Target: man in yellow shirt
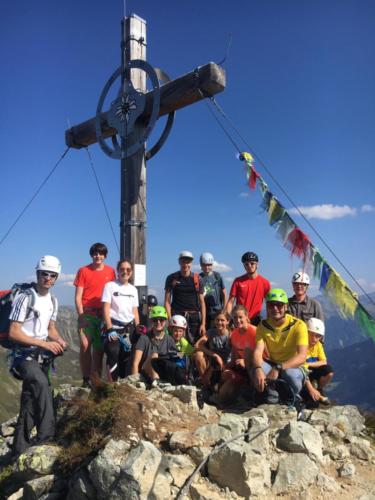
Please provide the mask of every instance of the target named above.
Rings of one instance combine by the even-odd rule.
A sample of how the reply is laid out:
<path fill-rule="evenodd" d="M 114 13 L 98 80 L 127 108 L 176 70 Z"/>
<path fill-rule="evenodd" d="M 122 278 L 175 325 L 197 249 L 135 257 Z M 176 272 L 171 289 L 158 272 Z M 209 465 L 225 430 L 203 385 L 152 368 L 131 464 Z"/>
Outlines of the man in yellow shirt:
<path fill-rule="evenodd" d="M 256 335 L 256 345 L 253 356 L 253 377 L 255 389 L 259 392 L 263 393 L 269 381 L 281 379 L 288 383 L 293 390 L 294 394 L 299 394 L 304 383 L 307 371 L 305 363 L 308 344 L 308 334 L 306 324 L 301 320 L 286 313 L 288 306 L 288 299 L 284 290 L 275 288 L 270 290 L 266 297 L 267 318 L 258 325 Z"/>

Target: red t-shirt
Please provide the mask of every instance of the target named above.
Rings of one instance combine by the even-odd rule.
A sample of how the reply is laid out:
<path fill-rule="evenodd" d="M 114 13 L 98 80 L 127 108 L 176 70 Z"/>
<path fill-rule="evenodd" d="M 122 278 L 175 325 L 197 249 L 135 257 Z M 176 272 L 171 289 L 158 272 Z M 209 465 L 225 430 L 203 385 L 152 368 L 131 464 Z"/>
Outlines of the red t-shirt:
<path fill-rule="evenodd" d="M 232 331 L 230 338 L 232 349 L 232 361 L 239 359 L 244 359 L 244 354 L 245 348 L 249 348 L 253 351 L 255 347 L 256 328 L 254 325 L 250 325 L 245 332 L 244 332 L 237 328 Z"/>
<path fill-rule="evenodd" d="M 230 290 L 230 297 L 235 297 L 237 305 L 244 305 L 248 311 L 250 319 L 252 319 L 258 315 L 259 315 L 262 309 L 263 301 L 270 289 L 270 285 L 269 281 L 260 275 L 253 279 L 249 279 L 246 274 L 235 279 Z"/>
<path fill-rule="evenodd" d="M 83 287 L 82 303 L 83 307 L 96 308 L 101 309 L 102 307 L 101 299 L 103 290 L 105 284 L 116 279 L 116 275 L 114 269 L 106 264 L 102 270 L 97 270 L 93 269 L 92 264 L 79 268 L 74 283 L 75 287 Z"/>

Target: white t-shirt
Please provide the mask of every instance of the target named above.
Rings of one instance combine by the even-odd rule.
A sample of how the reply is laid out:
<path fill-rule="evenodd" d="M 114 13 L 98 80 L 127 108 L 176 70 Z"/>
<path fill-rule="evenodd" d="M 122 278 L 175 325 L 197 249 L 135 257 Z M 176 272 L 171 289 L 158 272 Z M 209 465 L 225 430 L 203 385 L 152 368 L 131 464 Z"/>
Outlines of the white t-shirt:
<path fill-rule="evenodd" d="M 21 331 L 29 337 L 45 340 L 48 336 L 48 328 L 50 321 L 56 321 L 57 313 L 57 301 L 55 298 L 56 304 L 56 309 L 54 312 L 54 306 L 50 292 L 46 295 L 40 296 L 32 287 L 31 291 L 35 297 L 35 301 L 33 311 L 28 311 L 29 298 L 26 294 L 20 293 L 13 303 L 9 319 L 12 321 L 22 322 Z"/>
<path fill-rule="evenodd" d="M 104 287 L 102 297 L 102 302 L 110 303 L 110 316 L 111 318 L 126 324 L 134 320 L 133 308 L 139 306 L 138 293 L 136 287 L 130 284 L 125 285 L 118 281 L 114 281 L 107 283 Z"/>

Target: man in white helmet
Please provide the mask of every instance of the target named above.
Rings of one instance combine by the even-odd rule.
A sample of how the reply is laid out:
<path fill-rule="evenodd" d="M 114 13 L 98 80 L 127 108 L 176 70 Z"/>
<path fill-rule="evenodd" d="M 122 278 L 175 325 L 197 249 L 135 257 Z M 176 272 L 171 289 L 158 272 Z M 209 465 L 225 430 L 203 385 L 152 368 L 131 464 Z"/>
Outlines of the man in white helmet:
<path fill-rule="evenodd" d="M 311 318 L 317 318 L 324 321 L 324 317 L 321 305 L 316 299 L 311 298 L 306 294 L 310 283 L 310 278 L 308 274 L 301 270 L 293 274 L 292 280 L 292 284 L 294 292 L 294 295 L 288 299 L 289 303 L 289 312 L 294 316 L 302 320 L 306 323 Z"/>
<path fill-rule="evenodd" d="M 220 274 L 213 270 L 214 258 L 212 254 L 208 252 L 203 252 L 200 257 L 200 264 L 202 271 L 200 275 L 202 281 L 204 292 L 204 298 L 206 306 L 206 329 L 213 328 L 214 326 L 214 321 L 217 313 L 223 310 L 226 303 L 227 297 L 225 286 L 222 278 Z"/>
<path fill-rule="evenodd" d="M 55 325 L 57 314 L 57 300 L 51 296 L 50 290 L 54 285 L 61 271 L 61 264 L 55 256 L 46 255 L 39 260 L 36 267 L 37 282 L 32 284 L 29 293 L 23 292 L 19 293 L 13 303 L 9 318 L 10 322 L 9 339 L 16 344 L 12 354 L 14 359 L 12 369 L 15 376 L 23 381 L 21 399 L 21 405 L 13 442 L 13 455 L 16 456 L 23 452 L 30 444 L 30 434 L 35 425 L 37 429 L 36 442 L 41 442 L 53 438 L 55 431 L 55 423 L 52 394 L 48 378 L 49 358 L 60 355 L 66 347 L 66 343 L 59 334 Z"/>

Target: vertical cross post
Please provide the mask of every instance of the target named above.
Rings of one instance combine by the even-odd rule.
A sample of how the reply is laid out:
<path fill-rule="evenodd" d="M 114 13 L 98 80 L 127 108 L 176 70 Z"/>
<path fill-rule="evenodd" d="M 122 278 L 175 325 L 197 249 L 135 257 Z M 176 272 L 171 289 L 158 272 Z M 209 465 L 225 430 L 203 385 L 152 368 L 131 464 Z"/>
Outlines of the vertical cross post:
<path fill-rule="evenodd" d="M 138 290 L 140 302 L 144 302 L 147 297 L 146 273 L 146 181 L 145 146 L 143 146 L 131 157 L 121 159 L 120 247 L 120 258 L 130 258 L 134 265 L 134 277 Z M 122 20 L 122 32 L 121 55 L 122 65 L 125 70 L 121 81 L 124 87 L 126 77 L 130 76 L 133 87 L 142 92 L 146 91 L 146 73 L 139 69 L 131 69 L 129 76 L 128 64 L 130 60 L 137 59 L 146 60 L 146 21 L 132 14 Z M 134 133 L 135 138 L 141 137 L 145 129 L 143 123 L 136 123 Z M 125 151 L 126 144 L 122 138 L 121 148 Z M 142 312 L 146 312 L 145 305 Z"/>

